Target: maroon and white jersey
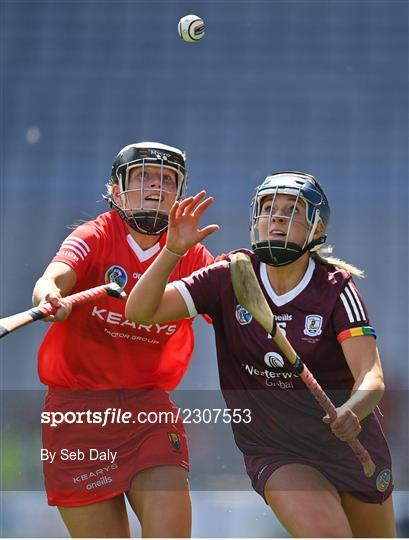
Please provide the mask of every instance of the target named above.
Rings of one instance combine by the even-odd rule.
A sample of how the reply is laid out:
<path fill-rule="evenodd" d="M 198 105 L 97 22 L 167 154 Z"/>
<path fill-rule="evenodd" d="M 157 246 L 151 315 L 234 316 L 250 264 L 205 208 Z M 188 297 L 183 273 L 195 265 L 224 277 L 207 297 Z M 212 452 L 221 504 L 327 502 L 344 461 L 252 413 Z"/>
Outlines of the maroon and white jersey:
<path fill-rule="evenodd" d="M 287 447 L 286 441 L 301 439 L 316 452 L 317 443 L 341 444 L 343 453 L 345 448 L 322 421 L 324 413 L 298 376 L 294 373 L 271 337 L 236 300 L 230 277 L 230 255 L 226 259 L 208 266 L 173 284 L 183 296 L 192 317 L 204 312 L 211 316 L 215 330 L 220 382 L 227 405 L 231 408 L 250 408 L 252 422 L 232 425 L 238 447 L 246 453 L 259 452 L 262 447 Z M 339 343 L 354 335 L 375 335 L 364 303 L 348 271 L 311 260 L 302 281 L 292 290 L 280 296 L 276 294 L 269 283 L 266 266 L 251 251 L 241 250 L 249 253 L 257 277 L 267 300 L 280 325 L 298 354 L 338 406 L 348 399 L 354 380 Z"/>

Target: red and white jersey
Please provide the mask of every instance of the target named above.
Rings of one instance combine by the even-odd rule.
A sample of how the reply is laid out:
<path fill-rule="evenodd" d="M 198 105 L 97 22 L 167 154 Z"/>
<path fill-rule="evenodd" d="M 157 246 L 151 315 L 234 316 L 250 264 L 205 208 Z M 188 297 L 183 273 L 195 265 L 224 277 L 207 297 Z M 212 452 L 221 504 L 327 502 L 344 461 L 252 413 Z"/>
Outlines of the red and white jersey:
<path fill-rule="evenodd" d="M 171 390 L 177 386 L 187 369 L 194 346 L 192 319 L 188 319 L 145 326 L 125 319 L 125 301 L 110 297 L 106 298 L 74 307 L 67 320 L 52 324 L 45 337 L 39 351 L 39 373 L 41 381 L 53 388 L 86 389 L 137 389 L 142 388 Z M 66 263 L 76 272 L 77 280 L 73 293 L 115 280 L 129 294 L 136 282 L 156 258 L 166 242 L 166 234 L 150 249 L 142 250 L 130 234 L 116 210 L 99 215 L 95 220 L 81 225 L 65 239 L 53 261 Z M 203 245 L 197 245 L 188 251 L 175 268 L 169 281 L 178 280 L 198 269 L 213 262 L 213 258 Z"/>

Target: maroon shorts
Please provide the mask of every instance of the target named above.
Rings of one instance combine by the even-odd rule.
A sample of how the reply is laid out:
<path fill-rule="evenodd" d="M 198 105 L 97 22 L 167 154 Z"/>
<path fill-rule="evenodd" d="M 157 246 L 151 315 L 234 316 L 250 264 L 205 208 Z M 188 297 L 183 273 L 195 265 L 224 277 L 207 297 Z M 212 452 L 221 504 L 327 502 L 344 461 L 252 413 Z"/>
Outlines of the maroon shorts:
<path fill-rule="evenodd" d="M 377 504 L 381 504 L 391 495 L 393 488 L 390 457 L 385 459 L 384 453 L 370 452 L 376 465 L 376 471 L 372 477 L 368 478 L 364 475 L 362 467 L 357 459 L 346 444 L 343 459 L 337 460 L 309 459 L 304 456 L 297 457 L 293 452 L 285 453 L 276 452 L 272 449 L 271 453 L 260 455 L 244 455 L 246 468 L 254 489 L 265 499 L 264 493 L 267 480 L 275 470 L 287 464 L 294 463 L 308 465 L 318 470 L 335 488 L 339 492 L 348 493 L 363 502 Z"/>
<path fill-rule="evenodd" d="M 48 504 L 66 507 L 82 506 L 108 499 L 128 490 L 133 477 L 142 470 L 156 466 L 174 465 L 189 470 L 189 462 L 187 440 L 182 420 L 178 416 L 178 411 L 165 391 L 133 391 L 129 390 L 87 391 L 49 390 L 45 400 L 45 406 L 42 416 L 42 429 L 43 437 L 42 458 Z M 50 413 L 62 413 L 53 417 Z M 58 425 L 52 426 L 53 419 Z M 64 421 L 59 423 L 63 414 Z"/>

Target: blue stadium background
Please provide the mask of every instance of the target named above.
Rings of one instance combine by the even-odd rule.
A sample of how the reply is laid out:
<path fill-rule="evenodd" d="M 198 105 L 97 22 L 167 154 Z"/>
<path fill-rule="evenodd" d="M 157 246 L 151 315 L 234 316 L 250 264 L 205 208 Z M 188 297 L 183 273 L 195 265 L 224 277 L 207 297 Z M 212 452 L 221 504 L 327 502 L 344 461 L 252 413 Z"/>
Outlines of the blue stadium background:
<path fill-rule="evenodd" d="M 206 243 L 215 254 L 248 244 L 248 205 L 253 188 L 271 171 L 300 170 L 314 174 L 325 186 L 333 212 L 328 235 L 337 255 L 366 270 L 368 278 L 359 284 L 373 319 L 389 388 L 406 397 L 408 382 L 408 3 L 400 0 L 198 1 L 1 1 L 1 152 L 1 316 L 23 310 L 29 305 L 32 287 L 76 219 L 89 219 L 106 209 L 101 196 L 114 157 L 120 148 L 133 141 L 158 140 L 187 150 L 190 194 L 204 188 L 216 199 L 206 221 L 219 223 L 222 229 Z M 225 494 L 195 493 L 194 535 L 209 536 L 279 536 L 285 534 L 260 500 L 250 492 Z M 3 491 L 3 536 L 57 536 L 66 534 L 54 509 L 47 509 L 43 493 L 30 490 L 22 481 L 18 491 Z M 46 328 L 38 323 L 1 341 L 1 389 L 30 391 L 42 388 L 36 374 L 36 351 Z M 197 321 L 197 348 L 182 389 L 218 389 L 212 330 Z M 178 18 L 193 11 L 206 21 L 206 38 L 190 45 L 179 40 L 176 29 Z M 407 495 L 403 489 L 396 495 L 401 535 L 407 526 Z M 3 456 L 10 455 L 4 430 L 11 420 L 3 416 Z M 403 428 L 403 449 L 393 449 L 398 459 L 407 446 L 407 428 Z M 24 520 L 20 517 L 21 506 L 36 508 Z M 21 464 L 16 457 L 12 469 L 21 473 Z M 215 520 L 205 519 L 204 511 L 214 512 Z M 40 429 L 33 419 L 33 433 Z"/>

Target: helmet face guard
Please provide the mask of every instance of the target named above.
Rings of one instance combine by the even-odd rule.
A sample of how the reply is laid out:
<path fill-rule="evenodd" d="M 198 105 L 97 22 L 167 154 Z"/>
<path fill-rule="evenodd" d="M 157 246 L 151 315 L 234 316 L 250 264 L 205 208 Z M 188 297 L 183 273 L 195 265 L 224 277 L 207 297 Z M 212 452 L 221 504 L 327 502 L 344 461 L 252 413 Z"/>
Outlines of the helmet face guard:
<path fill-rule="evenodd" d="M 164 194 L 169 194 L 177 200 L 184 198 L 186 189 L 187 179 L 185 164 L 185 154 L 179 149 L 158 143 L 145 142 L 128 145 L 120 151 L 113 163 L 111 177 L 109 183 L 110 188 L 107 197 L 111 207 L 117 210 L 123 220 L 132 228 L 139 233 L 149 235 L 161 235 L 168 227 L 168 209 L 161 208 L 161 202 Z M 147 188 L 148 179 L 145 170 L 147 166 L 159 168 L 160 188 Z M 141 171 L 140 178 L 140 185 L 134 189 L 129 189 L 130 173 L 136 167 L 140 167 Z M 144 204 L 146 191 L 157 197 L 158 203 L 156 208 L 145 208 Z M 167 169 L 173 170 L 176 174 L 176 189 L 166 181 L 165 174 Z M 119 188 L 118 198 L 121 202 L 115 201 L 111 189 L 116 184 Z M 131 205 L 131 196 L 133 201 Z"/>
<path fill-rule="evenodd" d="M 306 252 L 315 250 L 326 241 L 326 234 L 314 240 L 314 235 L 320 220 L 326 229 L 329 220 L 330 212 L 328 201 L 322 188 L 315 178 L 307 174 L 295 172 L 284 172 L 273 174 L 267 177 L 261 185 L 257 187 L 251 204 L 250 229 L 252 248 L 261 261 L 272 266 L 284 266 L 295 261 Z M 295 213 L 296 206 L 299 201 L 303 202 L 305 209 L 305 215 L 307 226 L 305 239 L 302 246 L 289 241 L 292 226 L 297 220 Z M 267 238 L 261 238 L 260 229 L 261 220 L 268 220 L 265 230 L 269 231 L 272 219 L 278 219 L 282 222 L 287 224 L 285 237 L 281 240 L 271 240 Z M 286 216 L 276 215 L 274 211 L 274 203 L 277 196 L 282 194 L 289 195 L 296 199 L 291 214 Z M 272 199 L 270 210 L 268 214 L 261 212 L 263 201 L 267 196 Z"/>

